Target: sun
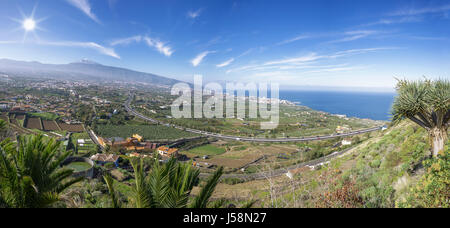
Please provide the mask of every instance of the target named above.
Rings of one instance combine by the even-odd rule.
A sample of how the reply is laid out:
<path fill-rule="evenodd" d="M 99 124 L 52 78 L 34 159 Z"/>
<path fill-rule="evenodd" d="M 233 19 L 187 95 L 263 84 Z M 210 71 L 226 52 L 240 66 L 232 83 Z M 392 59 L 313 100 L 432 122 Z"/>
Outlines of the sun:
<path fill-rule="evenodd" d="M 44 31 L 46 31 L 44 29 L 40 27 L 40 23 L 48 18 L 46 17 L 38 19 L 35 18 L 35 14 L 37 7 L 37 3 L 33 8 L 31 15 L 25 15 L 25 14 L 19 6 L 18 9 L 22 17 L 21 19 L 11 18 L 10 19 L 15 22 L 16 22 L 21 25 L 12 31 L 16 31 L 20 30 L 24 32 L 22 42 L 26 41 L 29 34 L 31 34 L 34 36 L 35 40 L 39 40 L 39 38 L 36 32 L 37 30 Z"/>
<path fill-rule="evenodd" d="M 25 19 L 23 22 L 23 28 L 27 31 L 33 31 L 36 27 L 36 22 L 32 19 Z"/>

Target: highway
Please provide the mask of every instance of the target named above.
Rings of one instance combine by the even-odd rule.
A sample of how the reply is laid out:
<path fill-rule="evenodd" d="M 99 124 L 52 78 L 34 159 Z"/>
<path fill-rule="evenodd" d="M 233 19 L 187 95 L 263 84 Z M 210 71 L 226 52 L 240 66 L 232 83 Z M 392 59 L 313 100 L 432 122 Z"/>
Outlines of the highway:
<path fill-rule="evenodd" d="M 222 139 L 239 141 L 256 142 L 296 142 L 313 141 L 324 140 L 341 137 L 352 136 L 366 133 L 380 130 L 384 127 L 381 126 L 365 129 L 355 131 L 347 133 L 322 136 L 311 136 L 299 138 L 263 138 L 245 137 L 225 135 L 203 131 L 198 130 L 194 129 L 186 128 L 172 124 L 165 123 L 161 121 L 153 119 L 142 114 L 136 111 L 130 107 L 133 96 L 130 92 L 130 98 L 125 102 L 124 106 L 127 112 L 137 117 L 147 121 L 179 129 L 184 131 Z"/>

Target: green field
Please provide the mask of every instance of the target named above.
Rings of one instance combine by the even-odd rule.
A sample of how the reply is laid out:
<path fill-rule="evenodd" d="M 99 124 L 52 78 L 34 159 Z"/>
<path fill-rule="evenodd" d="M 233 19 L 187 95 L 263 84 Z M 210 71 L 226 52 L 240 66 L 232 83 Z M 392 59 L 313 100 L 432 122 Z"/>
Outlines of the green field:
<path fill-rule="evenodd" d="M 196 136 L 196 134 L 185 132 L 180 130 L 159 125 L 97 125 L 96 129 L 96 133 L 103 137 L 109 138 L 112 137 L 120 137 L 125 138 L 130 137 L 134 134 L 138 134 L 144 137 L 145 140 L 161 140 L 165 139 L 169 140 L 176 139 L 192 137 Z"/>
<path fill-rule="evenodd" d="M 197 147 L 188 151 L 190 153 L 200 155 L 219 155 L 224 153 L 227 151 L 223 148 L 208 144 L 203 146 Z"/>
<path fill-rule="evenodd" d="M 75 172 L 79 172 L 87 170 L 91 168 L 91 165 L 85 162 L 72 162 L 65 166 L 67 168 L 75 170 L 73 171 Z"/>
<path fill-rule="evenodd" d="M 53 113 L 31 113 L 30 116 L 33 117 L 39 118 L 39 117 L 43 119 L 44 120 L 56 120 L 59 116 Z"/>

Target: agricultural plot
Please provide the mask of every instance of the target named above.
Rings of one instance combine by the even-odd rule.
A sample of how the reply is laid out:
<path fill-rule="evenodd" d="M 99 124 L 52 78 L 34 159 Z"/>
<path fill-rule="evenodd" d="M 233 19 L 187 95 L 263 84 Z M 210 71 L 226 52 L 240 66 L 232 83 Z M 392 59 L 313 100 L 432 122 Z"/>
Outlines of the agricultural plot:
<path fill-rule="evenodd" d="M 24 120 L 25 119 L 25 115 L 21 114 L 16 114 L 15 117 L 15 119 L 20 120 Z"/>
<path fill-rule="evenodd" d="M 39 118 L 29 118 L 27 119 L 26 128 L 30 129 L 34 129 L 43 130 L 41 122 L 41 119 Z"/>
<path fill-rule="evenodd" d="M 90 138 L 88 134 L 88 133 L 83 132 L 85 133 L 76 133 L 72 134 L 71 138 L 73 145 L 76 145 L 77 153 L 81 155 L 88 153 L 96 149 L 96 146 Z"/>
<path fill-rule="evenodd" d="M 176 129 L 160 125 L 97 125 L 96 133 L 105 138 L 118 137 L 126 138 L 131 136 L 134 134 L 138 134 L 144 137 L 145 140 L 162 140 L 166 139 L 169 140 L 185 138 L 194 137 L 198 135 L 191 133 Z"/>
<path fill-rule="evenodd" d="M 54 121 L 44 120 L 42 121 L 43 125 L 44 131 L 56 131 L 60 130 L 56 122 Z"/>
<path fill-rule="evenodd" d="M 73 124 L 59 123 L 59 128 L 60 126 L 61 130 L 71 132 L 83 132 L 84 130 L 84 128 L 82 124 Z"/>
<path fill-rule="evenodd" d="M 224 166 L 228 170 L 232 170 L 238 168 L 245 167 L 251 164 L 258 165 L 265 162 L 270 162 L 281 166 L 286 165 L 290 165 L 299 159 L 290 155 L 293 154 L 298 154 L 298 146 L 295 144 L 255 144 L 244 142 L 231 142 L 220 141 L 210 144 L 194 148 L 190 150 L 180 152 L 190 158 L 197 157 L 195 161 L 211 164 L 218 166 Z M 276 159 L 281 154 L 286 154 L 289 159 Z M 203 159 L 202 155 L 208 155 L 209 159 Z"/>
<path fill-rule="evenodd" d="M 58 115 L 53 113 L 47 113 L 43 112 L 45 113 L 32 113 L 30 114 L 32 118 L 33 117 L 40 118 L 44 120 L 56 120 L 58 117 Z"/>
<path fill-rule="evenodd" d="M 210 144 L 202 146 L 198 147 L 197 147 L 188 151 L 190 153 L 196 154 L 199 155 L 210 155 L 208 156 L 215 155 L 219 155 L 225 153 L 226 151 L 224 148 L 218 147 Z"/>

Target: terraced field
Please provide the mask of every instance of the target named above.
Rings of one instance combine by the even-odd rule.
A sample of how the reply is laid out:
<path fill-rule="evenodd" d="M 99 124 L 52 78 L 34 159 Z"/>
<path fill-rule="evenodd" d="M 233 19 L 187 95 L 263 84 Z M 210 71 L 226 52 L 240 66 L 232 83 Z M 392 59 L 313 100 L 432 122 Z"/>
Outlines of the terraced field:
<path fill-rule="evenodd" d="M 21 114 L 16 114 L 15 117 L 15 119 L 20 120 L 24 120 L 25 119 L 25 115 Z"/>
<path fill-rule="evenodd" d="M 40 118 L 29 118 L 27 119 L 26 128 L 30 129 L 34 129 L 43 130 L 41 125 L 41 121 Z"/>
<path fill-rule="evenodd" d="M 56 131 L 60 130 L 56 122 L 55 121 L 43 120 L 42 123 L 43 123 L 43 127 L 45 131 Z"/>

